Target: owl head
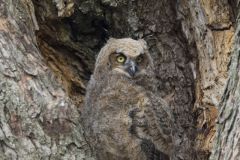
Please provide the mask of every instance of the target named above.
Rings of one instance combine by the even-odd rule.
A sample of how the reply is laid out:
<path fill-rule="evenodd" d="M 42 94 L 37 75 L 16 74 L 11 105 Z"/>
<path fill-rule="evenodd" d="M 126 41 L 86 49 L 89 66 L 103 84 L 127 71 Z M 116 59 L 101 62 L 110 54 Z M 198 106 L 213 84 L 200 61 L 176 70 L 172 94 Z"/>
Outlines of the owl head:
<path fill-rule="evenodd" d="M 139 40 L 134 40 L 130 38 L 116 39 L 111 38 L 107 43 L 101 50 L 98 56 L 96 61 L 95 72 L 99 72 L 102 75 L 104 71 L 106 75 L 110 73 L 125 76 L 129 78 L 135 78 L 146 75 L 150 67 L 152 67 L 152 59 L 147 49 L 147 45 L 145 41 L 141 39 Z"/>

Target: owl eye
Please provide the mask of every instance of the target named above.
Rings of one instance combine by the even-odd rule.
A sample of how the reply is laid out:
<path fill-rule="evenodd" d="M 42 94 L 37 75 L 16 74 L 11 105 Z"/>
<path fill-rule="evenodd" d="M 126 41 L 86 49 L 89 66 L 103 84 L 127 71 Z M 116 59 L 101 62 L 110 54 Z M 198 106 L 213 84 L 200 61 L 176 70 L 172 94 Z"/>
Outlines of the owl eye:
<path fill-rule="evenodd" d="M 143 60 L 143 56 L 141 55 L 137 57 L 136 61 L 138 64 L 142 62 Z"/>
<path fill-rule="evenodd" d="M 126 57 L 123 55 L 119 55 L 119 57 L 118 55 L 116 59 L 118 63 L 124 63 L 126 61 Z"/>

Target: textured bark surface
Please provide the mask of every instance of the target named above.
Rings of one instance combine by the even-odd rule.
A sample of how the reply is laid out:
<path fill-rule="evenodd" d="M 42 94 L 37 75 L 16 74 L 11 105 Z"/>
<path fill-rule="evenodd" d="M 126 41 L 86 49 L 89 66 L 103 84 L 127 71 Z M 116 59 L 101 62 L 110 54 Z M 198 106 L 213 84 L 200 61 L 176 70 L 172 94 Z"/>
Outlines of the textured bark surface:
<path fill-rule="evenodd" d="M 237 134 L 232 131 L 238 129 L 237 122 L 239 98 L 237 90 L 238 82 L 237 48 L 238 38 L 236 38 L 230 70 L 229 65 L 235 30 L 235 20 L 238 13 L 238 2 L 234 0 L 138 0 L 24 0 L 20 1 L 14 0 L 8 1 L 0 0 L 0 90 L 0 159 L 18 158 L 23 159 L 49 159 L 90 159 L 91 154 L 87 144 L 84 139 L 79 120 L 87 82 L 93 69 L 96 55 L 109 36 L 118 38 L 122 37 L 143 38 L 148 42 L 150 52 L 155 60 L 156 72 L 159 81 L 157 87 L 162 96 L 172 107 L 177 123 L 176 134 L 183 147 L 179 152 L 186 153 L 184 159 L 208 159 L 215 133 L 215 120 L 219 112 L 219 125 L 217 133 L 217 141 L 212 158 L 227 159 L 238 156 L 238 152 L 230 152 L 226 155 L 227 146 L 234 148 L 231 144 L 237 147 Z M 223 93 L 225 84 L 228 88 Z M 226 135 L 221 140 L 222 132 Z M 222 98 L 223 99 L 218 108 L 216 108 Z M 230 79 L 226 80 L 230 71 Z M 222 152 L 220 147 L 225 148 Z M 227 141 L 229 135 L 231 140 Z"/>
<path fill-rule="evenodd" d="M 69 99 L 59 80 L 54 75 L 52 71 L 46 66 L 45 62 L 38 49 L 36 42 L 35 31 L 38 27 L 34 13 L 34 9 L 31 1 L 0 1 L 0 81 L 0 158 L 2 160 L 13 160 L 17 159 L 21 160 L 46 159 L 81 159 L 86 158 L 90 159 L 89 154 L 89 149 L 82 134 L 77 108 Z"/>
<path fill-rule="evenodd" d="M 190 47 L 190 51 L 197 57 L 197 64 L 194 68 L 196 76 L 195 90 L 196 100 L 194 106 L 198 114 L 197 121 L 198 133 L 196 141 L 197 148 L 207 151 L 211 150 L 215 132 L 215 120 L 217 116 L 217 109 L 216 107 L 221 99 L 228 75 L 228 64 L 230 60 L 234 30 L 235 32 L 234 25 L 233 4 L 226 1 L 203 0 L 199 1 L 185 1 L 185 3 L 180 4 L 180 15 L 183 19 L 182 24 L 183 31 Z"/>
<path fill-rule="evenodd" d="M 239 124 L 240 118 L 240 114 L 239 110 L 240 104 L 240 78 L 239 80 L 240 74 L 240 54 L 239 50 L 240 44 L 240 39 L 239 35 L 240 31 L 240 20 L 238 15 L 237 24 L 234 43 L 233 52 L 230 65 L 229 76 L 226 87 L 223 94 L 221 102 L 219 105 L 219 116 L 217 122 L 217 127 L 216 138 L 213 150 L 212 149 L 212 154 L 210 158 L 212 160 L 220 160 L 224 159 L 231 160 L 235 160 L 240 158 L 240 122 Z"/>

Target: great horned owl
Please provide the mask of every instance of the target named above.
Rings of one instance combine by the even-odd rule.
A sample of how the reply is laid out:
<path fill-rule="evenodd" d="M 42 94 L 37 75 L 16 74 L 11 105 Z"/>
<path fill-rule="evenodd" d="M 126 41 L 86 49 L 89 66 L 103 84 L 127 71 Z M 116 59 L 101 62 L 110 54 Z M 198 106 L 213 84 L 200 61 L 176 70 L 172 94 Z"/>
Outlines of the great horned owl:
<path fill-rule="evenodd" d="M 165 103 L 157 94 L 156 89 L 156 80 L 154 74 L 153 61 L 147 49 L 146 41 L 142 40 L 134 40 L 130 38 L 124 38 L 122 39 L 110 39 L 107 43 L 101 50 L 96 60 L 95 69 L 87 88 L 86 102 L 82 114 L 83 125 L 85 130 L 85 134 L 90 145 L 92 147 L 97 159 L 102 160 L 146 160 L 169 159 L 168 156 L 172 151 L 172 134 L 171 125 L 172 125 L 170 108 Z"/>

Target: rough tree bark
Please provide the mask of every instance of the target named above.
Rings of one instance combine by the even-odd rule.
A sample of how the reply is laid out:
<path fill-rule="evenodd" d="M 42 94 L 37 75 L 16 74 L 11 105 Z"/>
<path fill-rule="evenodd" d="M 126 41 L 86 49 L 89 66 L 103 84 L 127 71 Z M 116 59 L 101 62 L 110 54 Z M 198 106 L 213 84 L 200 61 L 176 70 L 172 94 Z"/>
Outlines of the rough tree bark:
<path fill-rule="evenodd" d="M 240 34 L 239 36 L 240 30 L 240 14 L 238 14 L 237 22 L 237 26 L 235 36 L 233 52 L 231 59 L 230 67 L 229 72 L 229 76 L 226 87 L 222 96 L 222 100 L 218 107 L 219 109 L 219 116 L 217 120 L 217 126 L 216 139 L 213 150 L 212 149 L 212 154 L 210 158 L 212 160 L 220 160 L 224 159 L 231 160 L 235 160 L 240 159 L 240 122 L 239 124 L 240 118 L 240 114 L 239 110 L 240 104 L 240 78 L 239 80 L 240 74 Z"/>
<path fill-rule="evenodd" d="M 14 160 L 61 159 L 79 159 L 90 158 L 89 149 L 82 134 L 79 118 L 79 113 L 76 106 L 69 99 L 59 80 L 55 77 L 53 73 L 46 64 L 37 46 L 35 31 L 38 27 L 32 2 L 28 0 L 22 1 L 15 0 L 11 1 L 0 0 L 0 5 L 0 93 L 0 160 Z"/>
<path fill-rule="evenodd" d="M 239 82 L 238 78 L 239 74 L 238 30 L 235 29 L 238 23 L 234 21 L 238 12 L 238 2 L 234 0 L 118 0 L 14 0 L 5 1 L 0 0 L 0 120 L 0 159 L 93 159 L 90 149 L 84 138 L 81 127 L 80 116 L 81 107 L 83 104 L 86 84 L 93 69 L 96 55 L 109 36 L 116 37 L 124 37 L 143 38 L 148 42 L 149 48 L 157 66 L 156 73 L 159 80 L 158 87 L 160 94 L 172 107 L 177 123 L 176 133 L 179 137 L 179 141 L 183 146 L 182 152 L 186 152 L 184 159 L 208 159 L 212 149 L 212 144 L 215 133 L 215 118 L 219 115 L 216 143 L 213 149 L 212 159 L 238 159 L 238 131 Z M 231 52 L 235 30 L 236 34 L 233 53 Z M 231 69 L 227 68 L 232 54 Z M 189 148 L 194 149 L 189 152 Z"/>

